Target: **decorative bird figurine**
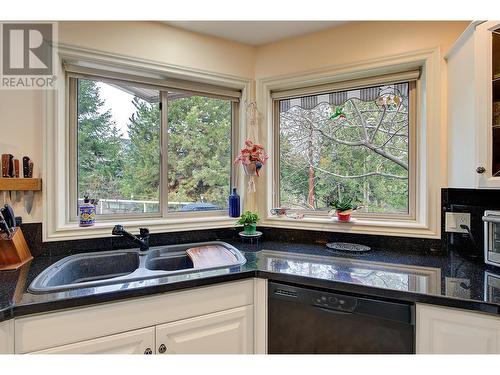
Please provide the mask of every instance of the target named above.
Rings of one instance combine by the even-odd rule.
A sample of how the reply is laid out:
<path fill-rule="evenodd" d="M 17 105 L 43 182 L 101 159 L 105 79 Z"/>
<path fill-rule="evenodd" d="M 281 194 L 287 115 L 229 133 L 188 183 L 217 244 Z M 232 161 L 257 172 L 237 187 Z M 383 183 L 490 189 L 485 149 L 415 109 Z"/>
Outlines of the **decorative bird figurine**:
<path fill-rule="evenodd" d="M 330 116 L 330 120 L 334 120 L 337 118 L 344 118 L 345 120 L 346 116 L 344 112 L 343 113 L 343 108 L 342 106 L 338 106 L 335 108 L 335 112 Z"/>

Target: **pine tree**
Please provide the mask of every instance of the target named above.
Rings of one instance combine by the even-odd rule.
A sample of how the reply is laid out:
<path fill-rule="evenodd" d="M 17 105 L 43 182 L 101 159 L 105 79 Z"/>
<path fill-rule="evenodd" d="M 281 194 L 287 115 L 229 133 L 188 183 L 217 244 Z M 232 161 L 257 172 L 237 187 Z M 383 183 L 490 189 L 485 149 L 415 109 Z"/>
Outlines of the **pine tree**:
<path fill-rule="evenodd" d="M 95 81 L 80 79 L 78 85 L 78 181 L 79 198 L 82 198 L 84 194 L 88 194 L 93 198 L 120 198 L 120 184 L 123 167 L 121 136 L 113 120 L 109 110 L 103 111 L 104 102 L 100 96 L 99 88 Z"/>
<path fill-rule="evenodd" d="M 123 194 L 130 199 L 137 200 L 142 200 L 159 201 L 160 172 L 160 112 L 158 103 L 150 103 L 136 97 L 135 96 L 132 102 L 136 109 L 136 111 L 129 120 L 128 129 L 129 140 L 126 154 L 126 159 L 122 189 Z"/>
<path fill-rule="evenodd" d="M 169 201 L 209 202 L 222 208 L 227 205 L 227 198 L 229 191 L 231 164 L 231 105 L 230 101 L 197 96 L 193 96 L 169 101 L 168 114 L 168 158 L 169 172 L 168 176 L 169 196 Z"/>

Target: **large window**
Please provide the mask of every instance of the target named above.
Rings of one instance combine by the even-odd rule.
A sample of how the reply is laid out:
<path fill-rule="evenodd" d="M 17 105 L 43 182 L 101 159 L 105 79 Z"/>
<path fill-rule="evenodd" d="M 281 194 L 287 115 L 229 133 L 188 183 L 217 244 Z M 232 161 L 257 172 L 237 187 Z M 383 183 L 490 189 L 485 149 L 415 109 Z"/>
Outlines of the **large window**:
<path fill-rule="evenodd" d="M 202 92 L 176 90 L 120 80 L 75 75 L 69 78 L 70 120 L 74 130 L 73 147 L 73 217 L 76 217 L 77 207 L 86 197 L 98 199 L 97 214 L 110 217 L 121 216 L 164 216 L 169 212 L 178 213 L 225 210 L 231 185 L 232 135 L 238 103 L 236 99 Z"/>
<path fill-rule="evenodd" d="M 362 215 L 386 215 L 411 216 L 414 201 L 413 176 L 414 166 L 415 80 L 397 83 L 389 83 L 327 91 L 287 96 L 282 94 L 275 98 L 275 118 L 278 123 L 276 146 L 279 150 L 277 181 L 276 204 L 283 207 L 325 213 L 333 200 L 350 200 L 363 206 Z"/>

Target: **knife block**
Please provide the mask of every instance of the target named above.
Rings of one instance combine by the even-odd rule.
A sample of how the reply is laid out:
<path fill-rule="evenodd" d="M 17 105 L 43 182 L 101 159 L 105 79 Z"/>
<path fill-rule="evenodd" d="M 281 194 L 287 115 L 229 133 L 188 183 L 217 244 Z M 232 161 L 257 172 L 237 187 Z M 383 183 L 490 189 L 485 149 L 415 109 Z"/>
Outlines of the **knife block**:
<path fill-rule="evenodd" d="M 0 271 L 5 270 L 16 270 L 24 264 L 33 259 L 31 253 L 20 228 L 16 228 L 10 239 L 0 237 Z"/>

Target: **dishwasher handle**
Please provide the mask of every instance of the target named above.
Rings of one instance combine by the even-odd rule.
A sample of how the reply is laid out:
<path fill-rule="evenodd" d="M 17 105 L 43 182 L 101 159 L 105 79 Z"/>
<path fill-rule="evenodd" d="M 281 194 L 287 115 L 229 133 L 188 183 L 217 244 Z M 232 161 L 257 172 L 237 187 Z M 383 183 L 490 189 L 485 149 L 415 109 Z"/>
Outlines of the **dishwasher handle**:
<path fill-rule="evenodd" d="M 342 315 L 344 316 L 353 314 L 353 312 L 348 311 L 344 311 L 333 309 L 322 307 L 317 305 L 313 305 L 316 309 L 329 313 L 336 315 Z"/>

